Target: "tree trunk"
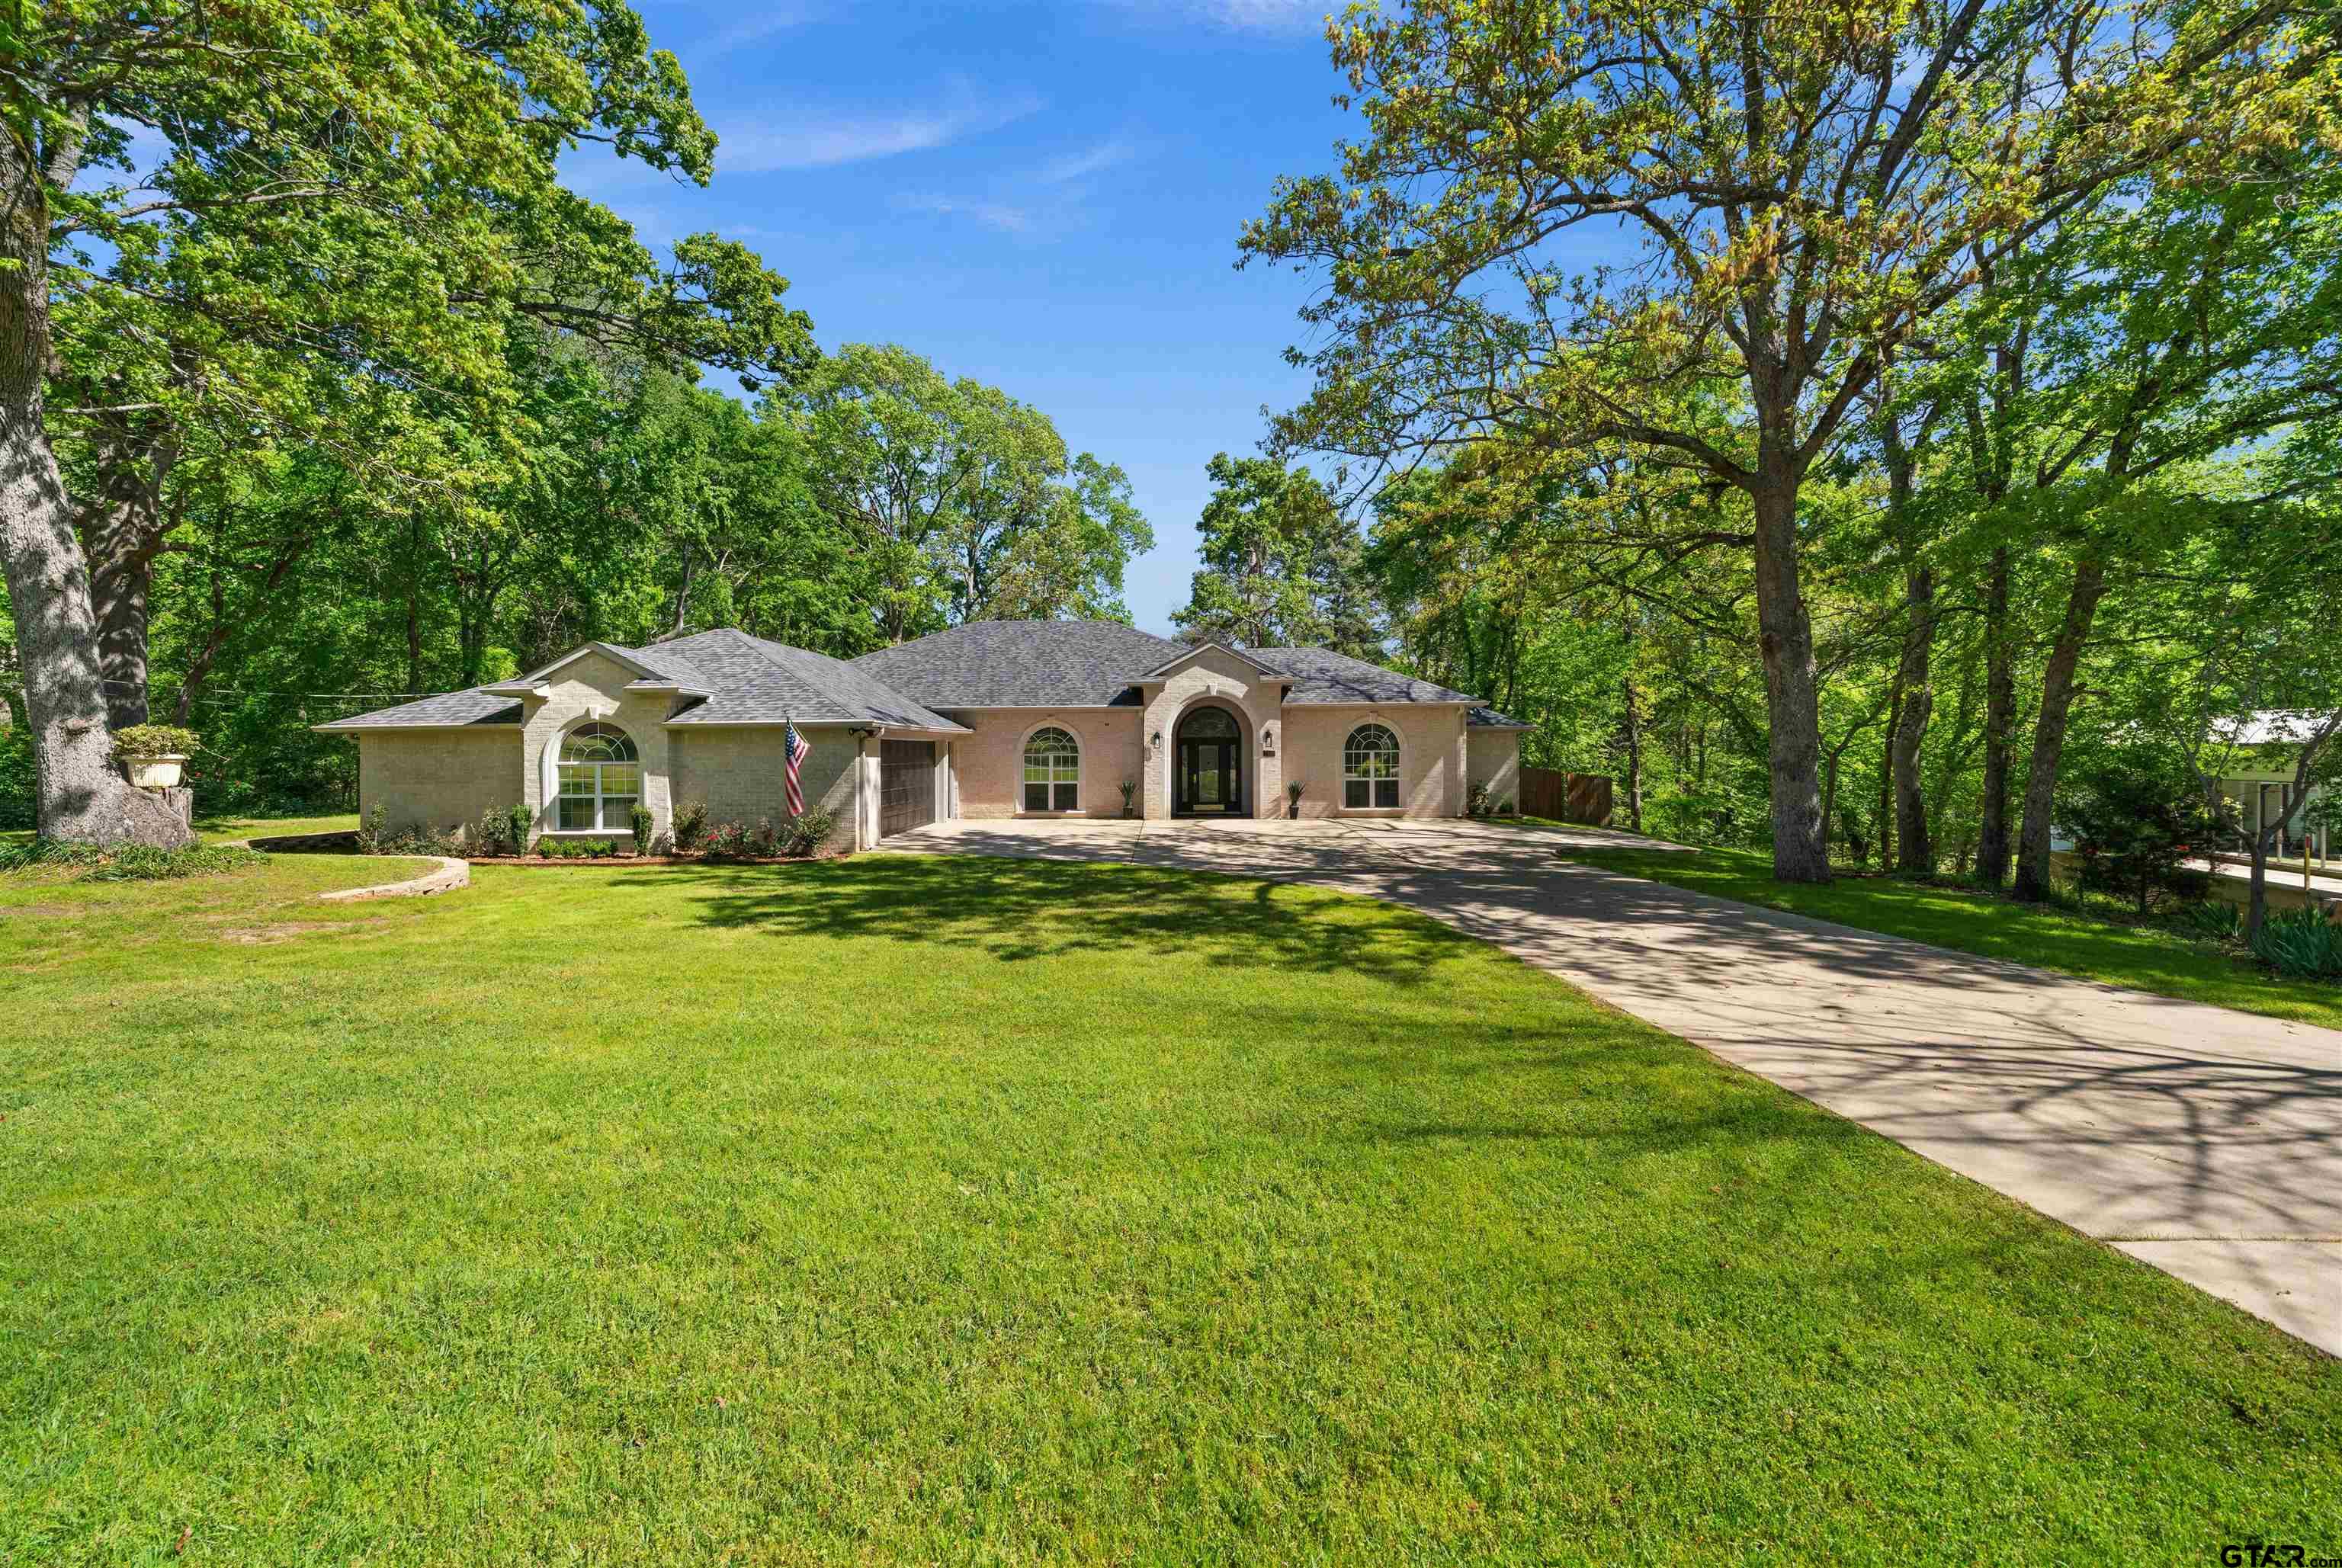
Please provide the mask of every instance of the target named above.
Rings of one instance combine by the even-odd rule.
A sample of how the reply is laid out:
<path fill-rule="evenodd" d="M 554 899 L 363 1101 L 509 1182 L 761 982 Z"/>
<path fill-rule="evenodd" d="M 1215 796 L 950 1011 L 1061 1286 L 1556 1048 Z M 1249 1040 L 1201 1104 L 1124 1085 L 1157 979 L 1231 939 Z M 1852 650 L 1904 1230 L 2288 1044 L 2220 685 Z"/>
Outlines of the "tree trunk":
<path fill-rule="evenodd" d="M 1930 666 L 1936 620 L 1933 570 L 1920 565 L 1907 575 L 1907 606 L 1908 614 L 1897 678 L 1902 698 L 1890 739 L 1894 803 L 1894 831 L 1899 849 L 1897 868 L 1907 874 L 1928 874 L 1935 871 L 1935 858 L 1919 770 L 1920 754 L 1933 707 Z"/>
<path fill-rule="evenodd" d="M 2025 797 L 2014 895 L 2022 900 L 2037 903 L 2047 896 L 2050 887 L 2051 823 L 2055 788 L 2070 710 L 2074 677 L 2099 603 L 2107 588 L 2102 564 L 2087 559 L 2077 566 L 2063 622 L 2046 669 Z"/>
<path fill-rule="evenodd" d="M 1631 674 L 1623 681 L 1625 741 L 1626 756 L 1626 794 L 1630 829 L 1638 834 L 1644 832 L 1641 753 L 1641 719 L 1637 692 Z"/>
<path fill-rule="evenodd" d="M 1895 748 L 1903 704 L 1902 670 L 1899 665 L 1890 684 L 1887 707 L 1887 727 L 1882 747 L 1878 793 L 1877 841 L 1879 865 L 1883 872 L 1893 865 L 1894 825 L 1894 774 Z"/>
<path fill-rule="evenodd" d="M 166 434 L 137 434 L 119 425 L 99 439 L 105 474 L 101 496 L 84 511 L 79 532 L 89 566 L 94 611 L 97 619 L 101 675 L 105 682 L 110 725 L 115 730 L 147 722 L 149 714 L 148 657 L 149 607 L 155 567 L 167 532 L 162 504 L 165 484 L 176 456 L 176 441 Z"/>
<path fill-rule="evenodd" d="M 1821 749 L 1816 664 L 1809 616 L 1802 597 L 1796 533 L 1797 489 L 1794 480 L 1777 479 L 1755 494 L 1755 565 L 1761 653 L 1767 675 L 1769 726 L 1768 759 L 1776 881 L 1824 884 L 1829 880 L 1819 776 Z"/>
<path fill-rule="evenodd" d="M 1983 743 L 1982 794 L 1977 849 L 1977 872 L 1987 886 L 1997 890 L 2007 884 L 2010 852 L 2007 826 L 2007 799 L 2015 714 L 2015 674 L 2009 627 L 2010 557 L 2006 546 L 1993 552 L 1987 572 L 1986 600 L 1986 713 Z"/>
<path fill-rule="evenodd" d="M 114 764 L 88 571 L 45 425 L 44 382 L 50 354 L 45 271 L 49 237 L 47 187 L 54 171 L 33 166 L 25 143 L 15 133 L 0 135 L 0 567 L 4 567 L 23 667 L 28 724 L 38 762 L 37 827 L 44 837 L 175 847 L 192 841 L 190 829 L 161 797 L 132 787 Z M 75 159 L 68 147 L 51 162 L 65 168 L 59 185 L 70 185 Z"/>

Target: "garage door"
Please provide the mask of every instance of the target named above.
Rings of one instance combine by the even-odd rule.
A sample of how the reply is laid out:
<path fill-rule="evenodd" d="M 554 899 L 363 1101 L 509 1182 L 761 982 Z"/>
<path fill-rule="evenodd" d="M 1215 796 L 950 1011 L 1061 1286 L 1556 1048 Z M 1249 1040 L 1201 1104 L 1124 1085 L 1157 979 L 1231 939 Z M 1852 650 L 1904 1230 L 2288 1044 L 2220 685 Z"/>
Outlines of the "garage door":
<path fill-rule="evenodd" d="M 881 837 L 891 835 L 936 821 L 935 742 L 885 740 L 881 741 Z"/>

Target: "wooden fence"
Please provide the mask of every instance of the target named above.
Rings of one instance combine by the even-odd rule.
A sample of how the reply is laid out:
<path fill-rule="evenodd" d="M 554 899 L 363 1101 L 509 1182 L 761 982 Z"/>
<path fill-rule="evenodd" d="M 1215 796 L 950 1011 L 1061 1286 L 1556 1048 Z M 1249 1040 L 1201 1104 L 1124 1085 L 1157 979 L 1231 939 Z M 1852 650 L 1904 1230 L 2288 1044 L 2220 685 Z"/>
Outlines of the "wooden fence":
<path fill-rule="evenodd" d="M 1520 770 L 1521 788 L 1519 806 L 1524 814 L 1591 825 L 1608 826 L 1613 811 L 1612 781 L 1609 776 L 1580 774 L 1524 766 Z"/>

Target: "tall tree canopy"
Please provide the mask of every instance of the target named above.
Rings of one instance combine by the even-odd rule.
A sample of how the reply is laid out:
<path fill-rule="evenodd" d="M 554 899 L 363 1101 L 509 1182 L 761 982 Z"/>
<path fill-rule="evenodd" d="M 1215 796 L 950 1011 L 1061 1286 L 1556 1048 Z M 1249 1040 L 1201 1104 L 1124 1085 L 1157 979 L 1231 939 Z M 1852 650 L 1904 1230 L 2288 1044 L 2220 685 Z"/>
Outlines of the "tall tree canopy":
<path fill-rule="evenodd" d="M 1359 533 L 1313 474 L 1264 457 L 1233 458 L 1224 452 L 1212 457 L 1206 470 L 1215 487 L 1199 518 L 1199 567 L 1193 576 L 1189 604 L 1174 613 L 1175 623 L 1188 635 L 1237 646 L 1322 645 L 1357 656 L 1373 656 L 1381 641 L 1373 594 L 1366 581 Z"/>
<path fill-rule="evenodd" d="M 431 452 L 421 475 L 462 508 L 468 471 L 491 454 L 505 474 L 525 466 L 529 446 L 506 342 L 521 322 L 601 340 L 654 341 L 678 356 L 786 374 L 810 349 L 805 322 L 778 303 L 784 285 L 741 247 L 700 235 L 658 265 L 621 222 L 559 186 L 554 159 L 584 140 L 704 182 L 715 150 L 673 56 L 649 50 L 639 19 L 626 7 L 522 0 L 455 10 L 262 2 L 245 6 L 66 5 L 18 12 L 0 45 L 0 553 L 14 611 L 29 722 L 41 759 L 41 824 L 58 836 L 174 842 L 185 829 L 111 770 L 105 664 L 85 536 L 103 550 L 122 606 L 110 638 L 119 661 L 144 637 L 144 567 L 154 556 L 160 484 L 207 426 L 315 434 L 317 421 L 384 455 Z M 87 420 L 86 516 L 68 495 L 56 460 L 46 381 L 65 352 L 76 355 L 66 420 Z M 413 444 L 384 439 L 385 417 L 414 435 Z M 142 144 L 163 149 L 138 167 L 131 155 Z"/>
<path fill-rule="evenodd" d="M 1766 688 L 1775 874 L 1801 881 L 1827 876 L 1821 704 L 1805 560 L 1807 484 L 1864 433 L 1859 413 L 1888 360 L 2034 235 L 2120 181 L 2314 141 L 2331 112 L 2334 35 L 2322 5 L 2236 0 L 1417 0 L 1396 14 L 1356 12 L 1331 35 L 1370 135 L 1340 149 L 1340 175 L 1288 180 L 1243 240 L 1248 256 L 1316 271 L 1326 287 L 1303 315 L 1323 330 L 1314 395 L 1280 426 L 1286 442 L 1381 461 L 1496 434 L 1557 451 L 1614 445 L 1741 494 Z M 1589 262 L 1578 241 L 1612 226 L 1640 236 L 1640 254 L 1613 265 Z"/>

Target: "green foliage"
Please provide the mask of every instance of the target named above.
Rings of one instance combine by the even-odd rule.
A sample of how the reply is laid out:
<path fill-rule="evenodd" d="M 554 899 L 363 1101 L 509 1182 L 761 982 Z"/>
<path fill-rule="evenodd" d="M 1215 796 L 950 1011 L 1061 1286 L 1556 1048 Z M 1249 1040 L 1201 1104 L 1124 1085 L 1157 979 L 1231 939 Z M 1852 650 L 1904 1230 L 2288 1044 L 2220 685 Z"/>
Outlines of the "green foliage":
<path fill-rule="evenodd" d="M 2251 944 L 2253 953 L 2282 977 L 2297 979 L 2342 980 L 2342 924 L 2327 918 L 2324 911 L 2315 906 L 2266 915 Z"/>
<path fill-rule="evenodd" d="M 355 836 L 358 854 L 369 855 L 421 855 L 460 857 L 467 851 L 466 835 L 460 828 L 445 830 L 421 823 L 393 829 L 385 824 L 384 807 L 379 804 L 360 822 Z"/>
<path fill-rule="evenodd" d="M 1174 614 L 1175 623 L 1192 638 L 1242 647 L 1321 645 L 1355 656 L 1378 656 L 1382 638 L 1357 530 L 1312 474 L 1266 458 L 1234 458 L 1221 452 L 1206 467 L 1214 487 L 1198 523 L 1200 566 L 1192 578 L 1190 602 Z"/>
<path fill-rule="evenodd" d="M 2135 744 L 2086 754 L 2063 783 L 2057 796 L 2058 819 L 2074 835 L 2085 889 L 2111 891 L 2134 901 L 2137 914 L 2145 915 L 2157 899 L 2199 901 L 2206 895 L 2206 874 L 2184 868 L 2185 860 L 2203 854 L 2235 825 L 2209 809 L 2201 784 L 2179 759 L 2149 745 Z"/>
<path fill-rule="evenodd" d="M 676 806 L 674 814 L 674 834 L 676 848 L 687 853 L 697 850 L 707 830 L 708 823 L 707 808 L 704 803 L 691 802 Z"/>
<path fill-rule="evenodd" d="M 528 843 L 529 834 L 534 823 L 534 814 L 525 802 L 515 802 L 505 809 L 502 842 L 511 853 L 517 854 L 524 851 Z"/>
<path fill-rule="evenodd" d="M 198 751 L 198 735 L 191 729 L 168 725 L 149 724 L 127 726 L 112 734 L 115 756 L 127 760 L 143 760 L 169 755 L 188 756 Z"/>
<path fill-rule="evenodd" d="M 82 880 L 95 882 L 159 881 L 231 874 L 255 869 L 268 864 L 268 855 L 239 845 L 191 845 L 169 850 L 137 844 L 107 845 L 36 838 L 0 846 L 0 873 L 19 874 L 55 868 L 78 870 Z"/>
<path fill-rule="evenodd" d="M 649 854 L 655 829 L 655 819 L 650 810 L 638 803 L 631 809 L 629 822 L 636 854 Z"/>
<path fill-rule="evenodd" d="M 1474 780 L 1469 785 L 1467 793 L 1467 814 L 1477 817 L 1489 814 L 1491 804 L 1491 792 L 1486 781 Z"/>
<path fill-rule="evenodd" d="M 0 831 L 29 830 L 35 825 L 37 807 L 36 761 L 29 733 L 21 724 L 0 728 Z"/>
<path fill-rule="evenodd" d="M 836 826 L 836 814 L 829 809 L 816 806 L 788 819 L 781 830 L 778 842 L 781 853 L 791 857 L 804 858 L 816 855 Z"/>
<path fill-rule="evenodd" d="M 2241 940 L 2244 922 L 2244 910 L 2237 904 L 2214 898 L 2178 905 L 2166 916 L 2173 928 L 2189 935 L 2209 940 L 2229 942 Z"/>

